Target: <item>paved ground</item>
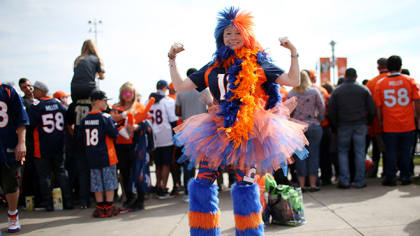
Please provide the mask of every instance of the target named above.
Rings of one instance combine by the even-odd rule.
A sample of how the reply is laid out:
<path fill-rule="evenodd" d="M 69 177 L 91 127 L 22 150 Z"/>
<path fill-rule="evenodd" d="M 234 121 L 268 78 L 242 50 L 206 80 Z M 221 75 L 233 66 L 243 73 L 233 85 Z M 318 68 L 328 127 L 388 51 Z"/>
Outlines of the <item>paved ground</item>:
<path fill-rule="evenodd" d="M 407 186 L 383 187 L 380 183 L 380 179 L 368 179 L 368 187 L 363 189 L 350 189 L 342 190 L 332 186 L 323 187 L 320 192 L 312 193 L 304 193 L 305 213 L 308 221 L 305 225 L 297 227 L 291 227 L 272 225 L 266 226 L 265 235 L 338 235 L 342 236 L 353 235 L 420 235 L 420 186 L 415 184 Z M 85 235 L 143 235 L 147 236 L 170 235 L 189 235 L 187 211 L 188 205 L 182 201 L 182 195 L 172 199 L 163 200 L 151 199 L 146 202 L 146 210 L 123 214 L 117 217 L 105 219 L 94 219 L 90 217 L 93 208 L 83 210 L 77 209 L 68 211 L 42 212 L 21 211 L 22 232 L 15 235 L 74 235 L 78 236 Z M 229 189 L 220 193 L 220 198 L 222 235 L 234 235 L 234 223 L 231 199 Z M 3 235 L 7 235 L 6 230 L 7 226 L 5 209 L 0 209 L 0 228 Z"/>

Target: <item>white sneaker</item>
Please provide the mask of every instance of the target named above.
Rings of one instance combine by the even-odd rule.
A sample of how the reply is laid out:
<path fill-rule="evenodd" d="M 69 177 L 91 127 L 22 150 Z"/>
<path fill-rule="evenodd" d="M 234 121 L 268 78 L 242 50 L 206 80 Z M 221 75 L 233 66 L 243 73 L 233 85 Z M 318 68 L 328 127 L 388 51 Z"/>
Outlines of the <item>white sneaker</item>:
<path fill-rule="evenodd" d="M 20 225 L 18 213 L 17 213 L 13 215 L 8 214 L 8 232 L 11 233 L 19 232 L 20 230 Z"/>
<path fill-rule="evenodd" d="M 184 195 L 183 197 L 183 201 L 186 203 L 189 203 L 189 196 L 188 195 Z"/>

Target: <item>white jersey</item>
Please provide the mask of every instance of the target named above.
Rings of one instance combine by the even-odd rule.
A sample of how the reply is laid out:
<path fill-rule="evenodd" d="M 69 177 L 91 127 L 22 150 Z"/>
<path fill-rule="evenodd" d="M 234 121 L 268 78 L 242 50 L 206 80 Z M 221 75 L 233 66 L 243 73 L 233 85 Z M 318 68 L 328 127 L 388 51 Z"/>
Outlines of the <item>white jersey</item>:
<path fill-rule="evenodd" d="M 162 147 L 169 146 L 173 145 L 172 132 L 172 128 L 170 123 L 178 120 L 178 118 L 175 114 L 175 101 L 170 98 L 166 96 L 159 101 L 160 102 L 153 104 L 148 114 L 153 117 L 151 119 L 152 123 L 152 127 L 155 143 L 155 147 Z"/>

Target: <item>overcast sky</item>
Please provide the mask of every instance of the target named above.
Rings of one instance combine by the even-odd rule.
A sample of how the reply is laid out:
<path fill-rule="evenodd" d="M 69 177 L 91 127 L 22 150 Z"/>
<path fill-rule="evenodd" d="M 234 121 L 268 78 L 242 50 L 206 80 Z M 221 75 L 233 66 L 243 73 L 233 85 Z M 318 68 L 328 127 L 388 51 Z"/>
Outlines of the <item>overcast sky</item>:
<path fill-rule="evenodd" d="M 155 88 L 156 82 L 160 79 L 170 80 L 168 67 L 167 52 L 173 42 L 178 41 L 185 45 L 186 50 L 176 58 L 180 71 L 183 76 L 189 67 L 200 68 L 210 60 L 215 50 L 215 41 L 213 36 L 217 13 L 224 8 L 232 5 L 251 12 L 255 17 L 255 31 L 257 39 L 270 54 L 278 66 L 288 71 L 290 64 L 290 53 L 279 46 L 278 37 L 288 36 L 298 49 L 300 68 L 315 69 L 320 57 L 327 57 L 331 55 L 330 40 L 336 41 L 336 57 L 348 57 L 348 67 L 353 67 L 358 71 L 359 81 L 372 78 L 377 74 L 376 61 L 379 57 L 387 57 L 396 54 L 403 58 L 403 68 L 408 68 L 415 79 L 419 82 L 420 72 L 420 19 L 418 21 L 419 1 L 411 0 L 376 0 L 370 1 L 355 0 L 351 1 L 337 0 L 315 1 L 311 0 L 287 1 L 282 0 L 250 1 L 233 1 L 219 0 L 205 1 L 179 0 L 163 1 L 123 0 L 115 1 L 93 0 L 89 1 L 81 0 L 0 0 L 0 82 L 14 81 L 16 86 L 19 77 L 28 77 L 33 83 L 37 80 L 46 82 L 52 92 L 60 89 L 70 93 L 70 82 L 73 75 L 73 61 L 80 53 L 83 41 L 89 38 L 94 39 L 94 34 L 89 32 L 90 26 L 87 21 L 96 19 L 103 21 L 98 27 L 98 48 L 106 69 L 106 79 L 100 83 L 100 88 L 116 101 L 119 88 L 125 81 L 132 81 L 143 96 L 143 101 Z"/>

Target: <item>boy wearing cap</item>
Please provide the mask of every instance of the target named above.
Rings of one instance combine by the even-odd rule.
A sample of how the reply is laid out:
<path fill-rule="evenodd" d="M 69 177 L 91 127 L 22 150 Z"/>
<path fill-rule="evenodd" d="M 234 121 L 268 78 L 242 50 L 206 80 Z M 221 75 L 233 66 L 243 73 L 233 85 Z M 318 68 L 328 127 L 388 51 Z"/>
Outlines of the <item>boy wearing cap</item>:
<path fill-rule="evenodd" d="M 78 137 L 80 137 L 84 145 L 86 157 L 90 170 L 91 192 L 94 192 L 97 205 L 92 215 L 95 218 L 101 218 L 119 215 L 119 211 L 114 207 L 114 190 L 118 188 L 116 165 L 118 161 L 114 145 L 114 140 L 118 135 L 118 129 L 115 127 L 113 118 L 108 114 L 103 112 L 107 107 L 107 97 L 103 91 L 95 90 L 91 95 L 92 109 L 84 119 L 82 119 L 78 132 Z M 105 202 L 103 198 L 104 191 L 106 197 Z"/>
<path fill-rule="evenodd" d="M 67 172 L 64 167 L 65 158 L 63 154 L 64 148 L 64 116 L 66 109 L 60 102 L 53 98 L 47 96 L 48 92 L 48 88 L 46 84 L 36 81 L 34 85 L 34 97 L 39 100 L 30 107 L 28 112 L 30 120 L 30 129 L 33 133 L 34 147 L 34 163 L 38 174 L 41 197 L 41 207 L 49 211 L 53 211 L 53 205 L 51 191 L 51 171 L 54 171 L 55 181 L 62 190 L 63 198 L 63 207 L 66 209 L 71 209 L 73 208 Z"/>

